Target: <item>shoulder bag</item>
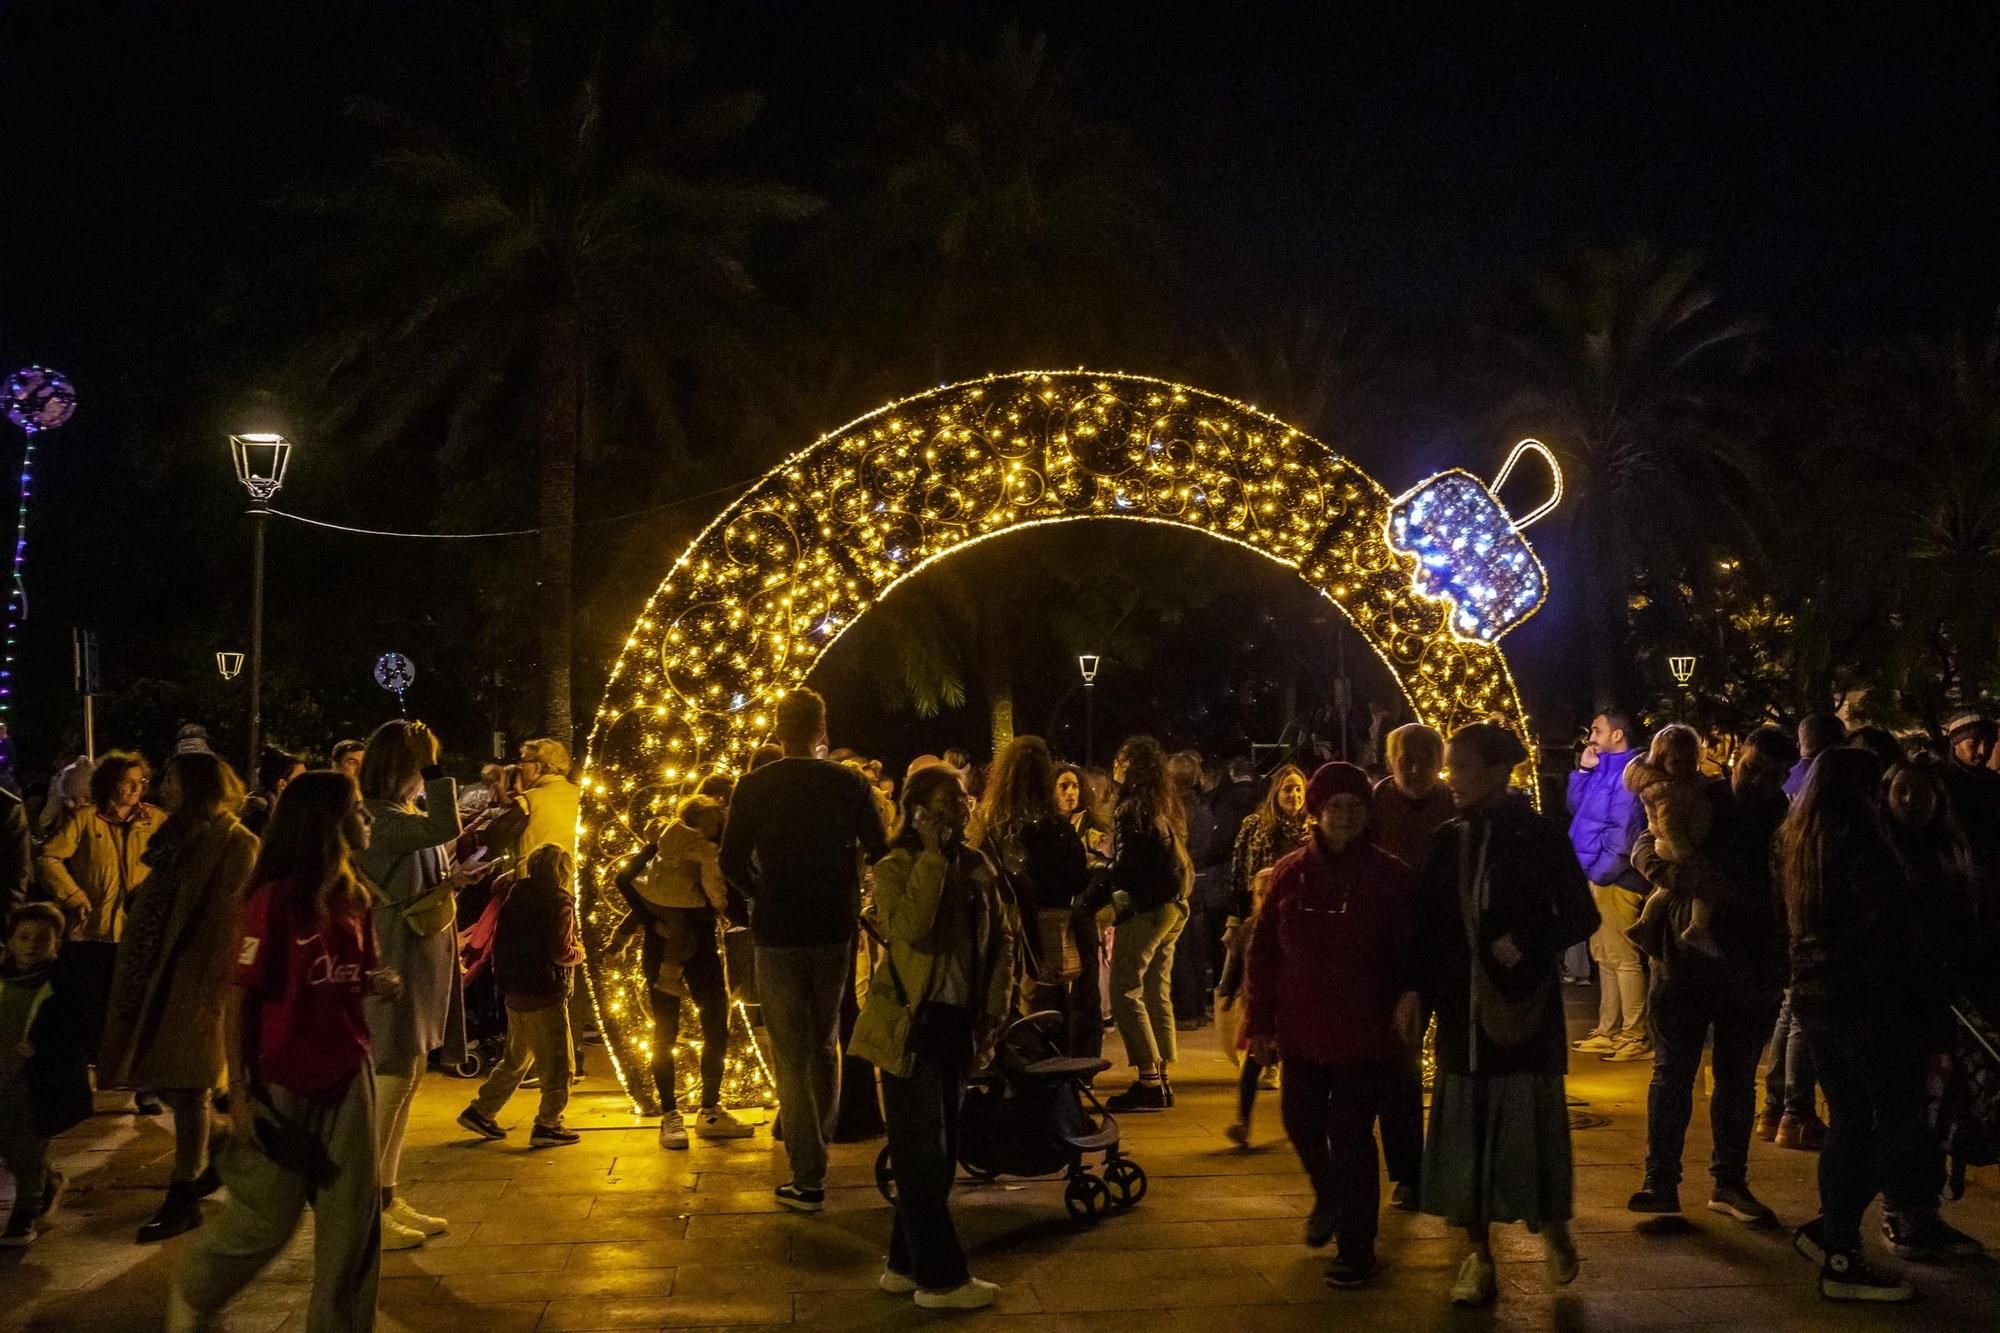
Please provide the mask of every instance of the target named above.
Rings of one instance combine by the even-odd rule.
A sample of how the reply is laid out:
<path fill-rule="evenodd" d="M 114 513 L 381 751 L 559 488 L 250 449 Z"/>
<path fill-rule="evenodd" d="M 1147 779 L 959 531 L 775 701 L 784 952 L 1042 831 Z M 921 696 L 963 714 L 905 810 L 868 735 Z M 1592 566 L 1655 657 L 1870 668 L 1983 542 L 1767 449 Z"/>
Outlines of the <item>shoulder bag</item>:
<path fill-rule="evenodd" d="M 1487 856 L 1492 834 L 1490 825 L 1481 825 L 1475 834 L 1472 822 L 1461 824 L 1458 880 L 1460 903 L 1468 945 L 1473 1010 L 1479 1030 L 1497 1046 L 1512 1048 L 1525 1044 L 1541 1031 L 1548 1011 L 1549 995 L 1547 987 L 1537 987 L 1519 1000 L 1505 996 L 1491 978 L 1481 938 L 1480 920 L 1488 898 L 1490 883 Z"/>

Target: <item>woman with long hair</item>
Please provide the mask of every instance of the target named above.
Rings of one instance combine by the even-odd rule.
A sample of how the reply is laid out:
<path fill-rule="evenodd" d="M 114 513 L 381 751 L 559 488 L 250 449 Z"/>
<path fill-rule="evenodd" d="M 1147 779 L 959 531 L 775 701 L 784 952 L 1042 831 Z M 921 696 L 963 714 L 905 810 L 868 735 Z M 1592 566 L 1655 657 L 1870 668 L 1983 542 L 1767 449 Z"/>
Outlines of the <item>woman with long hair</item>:
<path fill-rule="evenodd" d="M 1295 764 L 1285 763 L 1272 773 L 1263 802 L 1239 826 L 1231 860 L 1228 917 L 1224 938 L 1225 960 L 1217 988 L 1218 1005 L 1240 999 L 1247 952 L 1257 906 L 1261 902 L 1260 881 L 1277 862 L 1307 842 L 1310 827 L 1306 810 L 1306 777 Z M 1238 1075 L 1237 1119 L 1225 1129 L 1225 1137 L 1239 1146 L 1248 1146 L 1255 1097 L 1270 1067 L 1246 1050 Z"/>
<path fill-rule="evenodd" d="M 1169 990 L 1175 945 L 1188 920 L 1193 871 L 1186 841 L 1185 812 L 1158 741 L 1147 735 L 1126 740 L 1113 765 L 1119 794 L 1114 814 L 1112 852 L 1107 884 L 1111 893 L 1115 929 L 1111 965 L 1113 1012 L 1128 1058 L 1137 1076 L 1129 1088 L 1106 1101 L 1113 1111 L 1168 1109 L 1174 1103 L 1168 1068 L 1177 1056 L 1177 1035 Z"/>
<path fill-rule="evenodd" d="M 1055 766 L 1054 808 L 1077 835 L 1085 857 L 1086 885 L 1072 904 L 1070 929 L 1079 949 L 1080 975 L 1070 984 L 1066 1002 L 1068 1054 L 1095 1058 L 1102 1053 L 1104 1027 L 1109 1011 L 1108 980 L 1109 968 L 1101 906 L 1092 881 L 1106 873 L 1109 823 L 1102 816 L 1101 789 L 1092 774 L 1074 764 L 1064 763 Z"/>
<path fill-rule="evenodd" d="M 1599 917 L 1566 833 L 1510 789 L 1511 774 L 1528 756 L 1521 739 L 1499 724 L 1486 722 L 1461 728 L 1447 743 L 1447 780 L 1459 815 L 1437 833 L 1419 876 L 1418 924 L 1408 970 L 1418 989 L 1402 997 L 1396 1017 L 1407 1044 L 1421 1040 L 1417 1018 L 1426 1007 L 1436 1012 L 1436 1079 L 1420 1183 L 1421 1209 L 1464 1233 L 1467 1251 L 1450 1294 L 1455 1304 L 1484 1305 L 1498 1288 L 1489 1235 L 1492 1223 L 1520 1221 L 1544 1235 L 1549 1278 L 1558 1286 L 1575 1280 L 1579 1261 L 1569 1228 L 1575 1196 L 1565 1081 L 1567 1046 L 1559 975 L 1562 952 L 1598 929 Z"/>
<path fill-rule="evenodd" d="M 410 1110 L 431 1051 L 442 1049 L 448 1064 L 462 1058 L 464 1004 L 455 926 L 455 893 L 467 879 L 450 864 L 451 845 L 461 833 L 455 783 L 438 768 L 439 740 L 422 722 L 397 720 L 382 725 L 368 740 L 358 783 L 373 830 L 367 847 L 356 852 L 355 865 L 374 893 L 375 930 L 383 966 L 397 972 L 403 983 L 395 996 L 371 996 L 366 1004 L 377 1092 L 376 1127 L 383 1249 L 408 1249 L 448 1230 L 446 1220 L 418 1212 L 396 1192 L 399 1163 Z"/>
<path fill-rule="evenodd" d="M 999 1287 L 972 1277 L 947 1204 L 955 1174 L 958 1114 L 966 1073 L 987 1053 L 1011 1007 L 1015 940 L 992 862 L 965 839 L 966 805 L 962 783 L 954 770 L 939 765 L 913 774 L 904 785 L 901 826 L 887 854 L 875 864 L 876 914 L 887 945 L 855 1027 L 848 1052 L 879 1067 L 891 1168 L 897 1191 L 889 1255 L 879 1285 L 890 1294 L 914 1293 L 915 1304 L 928 1309 L 975 1309 L 993 1304 Z"/>
<path fill-rule="evenodd" d="M 1904 1257 L 1926 1261 L 1979 1256 L 1986 1247 L 1978 1240 L 1943 1221 L 1939 1209 L 1947 1167 L 1936 1113 L 1945 1096 L 1945 1071 L 1956 1034 L 1952 1003 L 1975 979 L 1980 967 L 1979 918 L 1971 847 L 1954 816 L 1941 765 L 1927 757 L 1893 763 L 1883 780 L 1882 795 L 1890 836 L 1910 875 L 1910 909 L 1916 932 L 1919 1036 L 1925 1071 L 1922 1156 L 1920 1173 L 1905 1184 L 1885 1189 L 1884 1234 L 1893 1251 Z"/>
<path fill-rule="evenodd" d="M 167 1239 L 201 1224 L 199 1201 L 221 1186 L 209 1163 L 210 1093 L 226 1070 L 222 1003 L 235 954 L 242 897 L 258 850 L 258 839 L 237 821 L 245 790 L 231 766 L 209 751 L 175 754 L 166 767 L 162 790 L 169 818 L 151 840 L 144 858 L 150 873 L 132 894 L 127 922 L 120 940 L 98 1061 L 99 1086 L 136 1086 L 155 1092 L 174 1114 L 175 1153 L 166 1200 L 136 1236 L 141 1244 Z"/>
<path fill-rule="evenodd" d="M 1885 823 L 1880 801 L 1881 761 L 1870 751 L 1836 746 L 1819 754 L 1779 836 L 1779 865 L 1790 938 L 1793 1014 L 1805 1032 L 1828 1105 L 1828 1132 L 1817 1170 L 1822 1215 L 1798 1229 L 1796 1247 L 1820 1264 L 1819 1291 L 1829 1299 L 1901 1302 L 1915 1297 L 1909 1284 L 1873 1268 L 1862 1258 L 1860 1224 L 1869 1204 L 1884 1187 L 1899 1195 L 1923 1174 L 1921 988 L 1916 975 L 1935 964 L 1917 956 L 1909 872 Z M 1892 1197 L 1891 1206 L 1918 1200 Z"/>
<path fill-rule="evenodd" d="M 983 796 L 971 820 L 969 840 L 984 851 L 1001 871 L 1003 885 L 1012 891 L 1022 928 L 1023 952 L 1028 978 L 1040 988 L 1036 1000 L 1067 1009 L 1063 988 L 1075 978 L 1061 976 L 1061 959 L 1045 956 L 1060 946 L 1062 933 L 1071 933 L 1078 951 L 1095 943 L 1094 930 L 1087 941 L 1072 932 L 1072 907 L 1088 885 L 1089 873 L 1082 840 L 1055 807 L 1055 765 L 1045 740 L 1035 736 L 1017 736 L 995 758 Z"/>
<path fill-rule="evenodd" d="M 313 1286 L 305 1326 L 309 1333 L 372 1329 L 375 1319 L 381 1227 L 373 1127 L 374 1082 L 363 996 L 393 994 L 399 979 L 377 966 L 370 892 L 349 861 L 368 847 L 371 824 L 353 780 L 341 771 L 307 772 L 289 783 L 274 807 L 243 912 L 242 935 L 224 1005 L 232 1134 L 219 1163 L 230 1201 L 185 1252 L 169 1287 L 167 1328 L 173 1333 L 203 1328 L 288 1245 L 308 1204 L 314 1213 Z"/>

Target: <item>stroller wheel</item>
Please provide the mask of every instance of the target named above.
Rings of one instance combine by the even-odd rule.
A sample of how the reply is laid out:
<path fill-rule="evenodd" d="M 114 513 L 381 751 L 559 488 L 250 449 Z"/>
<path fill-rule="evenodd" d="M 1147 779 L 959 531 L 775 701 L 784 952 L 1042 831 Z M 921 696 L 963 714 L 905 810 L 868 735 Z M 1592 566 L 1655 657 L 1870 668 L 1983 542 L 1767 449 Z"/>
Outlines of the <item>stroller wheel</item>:
<path fill-rule="evenodd" d="M 889 1148 L 885 1145 L 878 1155 L 875 1164 L 875 1180 L 879 1193 L 891 1204 L 896 1203 L 896 1194 Z"/>
<path fill-rule="evenodd" d="M 486 1064 L 482 1051 L 475 1047 L 467 1050 L 459 1062 L 451 1070 L 460 1078 L 471 1079 L 480 1077 L 485 1070 Z"/>
<path fill-rule="evenodd" d="M 1145 1172 L 1137 1163 L 1128 1158 L 1119 1158 L 1108 1163 L 1104 1169 L 1104 1178 L 1111 1204 L 1122 1210 L 1132 1208 L 1142 1201 L 1146 1195 L 1149 1183 Z"/>
<path fill-rule="evenodd" d="M 1065 1191 L 1065 1206 L 1072 1220 L 1080 1225 L 1095 1225 L 1111 1206 L 1111 1194 L 1104 1181 L 1096 1176 L 1085 1174 L 1071 1177 Z"/>

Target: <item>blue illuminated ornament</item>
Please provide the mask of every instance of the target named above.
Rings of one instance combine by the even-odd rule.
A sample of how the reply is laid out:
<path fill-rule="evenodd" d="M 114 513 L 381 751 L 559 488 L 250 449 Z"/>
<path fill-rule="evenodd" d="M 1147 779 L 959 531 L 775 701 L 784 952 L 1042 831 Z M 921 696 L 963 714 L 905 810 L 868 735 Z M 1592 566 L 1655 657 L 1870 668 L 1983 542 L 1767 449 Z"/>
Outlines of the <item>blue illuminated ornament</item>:
<path fill-rule="evenodd" d="M 76 392 L 65 376 L 48 368 L 32 365 L 13 372 L 5 384 L 5 416 L 26 435 L 20 475 L 17 538 L 7 599 L 7 619 L 4 655 L 0 657 L 0 720 L 10 709 L 13 692 L 13 674 L 19 626 L 27 618 L 27 601 L 23 577 L 26 543 L 26 522 L 33 478 L 32 465 L 37 435 L 60 427 L 70 419 L 76 407 Z"/>
<path fill-rule="evenodd" d="M 1416 558 L 1411 583 L 1418 593 L 1446 602 L 1451 630 L 1463 637 L 1492 643 L 1539 608 L 1547 593 L 1547 575 L 1521 531 L 1553 509 L 1562 497 L 1562 475 L 1555 457 L 1543 443 L 1529 438 L 1516 444 L 1490 487 L 1462 469 L 1451 469 L 1427 480 L 1392 502 L 1386 527 L 1386 539 L 1395 551 Z M 1519 458 L 1528 451 L 1538 454 L 1551 470 L 1551 494 L 1543 504 L 1516 521 L 1496 498 Z"/>
<path fill-rule="evenodd" d="M 387 652 L 379 657 L 374 668 L 373 676 L 379 686 L 397 694 L 399 710 L 403 707 L 403 694 L 412 684 L 416 674 L 413 662 L 406 656 L 398 652 Z"/>

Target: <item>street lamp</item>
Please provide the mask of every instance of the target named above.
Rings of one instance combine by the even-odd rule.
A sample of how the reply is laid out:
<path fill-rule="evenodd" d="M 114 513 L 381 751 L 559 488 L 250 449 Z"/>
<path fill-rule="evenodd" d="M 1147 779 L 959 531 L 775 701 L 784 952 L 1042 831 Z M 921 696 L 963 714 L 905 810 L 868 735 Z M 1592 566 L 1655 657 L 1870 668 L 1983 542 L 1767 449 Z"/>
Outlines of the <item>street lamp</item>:
<path fill-rule="evenodd" d="M 1670 671 L 1677 683 L 1684 688 L 1690 683 L 1698 659 L 1693 655 L 1675 655 L 1668 658 Z"/>
<path fill-rule="evenodd" d="M 1099 669 L 1100 657 L 1095 654 L 1081 654 L 1077 659 L 1085 690 L 1086 728 L 1086 768 L 1092 766 L 1094 758 L 1094 682 Z"/>
<path fill-rule="evenodd" d="M 241 673 L 244 663 L 244 653 L 238 652 L 218 651 L 215 655 L 218 672 L 224 680 L 232 680 Z"/>
<path fill-rule="evenodd" d="M 248 773 L 255 773 L 261 749 L 261 669 L 262 665 L 265 531 L 272 499 L 281 488 L 292 445 L 283 435 L 275 432 L 254 432 L 228 436 L 236 475 L 250 496 L 253 537 L 251 635 L 249 654 L 249 682 Z"/>

